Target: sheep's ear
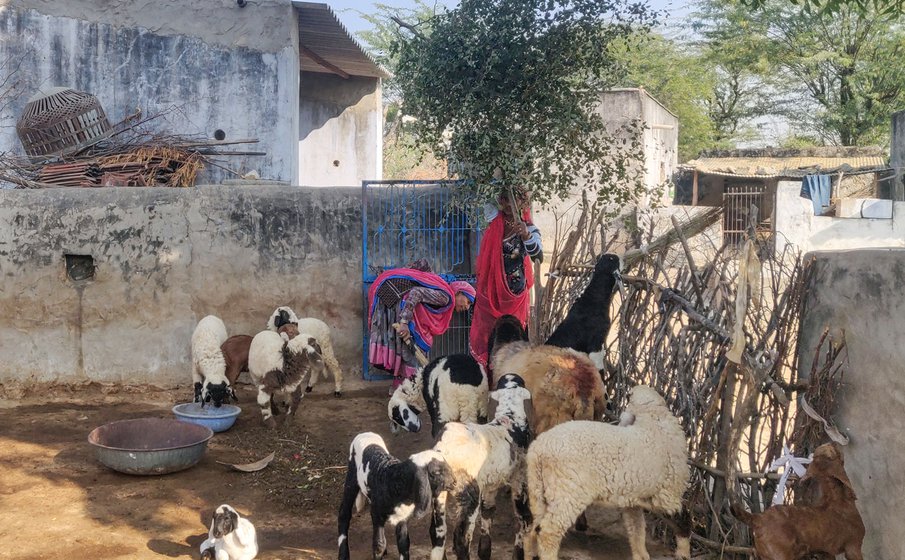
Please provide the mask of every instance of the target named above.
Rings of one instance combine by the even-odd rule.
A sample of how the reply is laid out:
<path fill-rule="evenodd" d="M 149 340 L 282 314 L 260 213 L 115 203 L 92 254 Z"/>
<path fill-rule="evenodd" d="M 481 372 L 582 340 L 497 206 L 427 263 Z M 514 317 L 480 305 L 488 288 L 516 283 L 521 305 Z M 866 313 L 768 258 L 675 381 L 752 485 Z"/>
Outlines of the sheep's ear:
<path fill-rule="evenodd" d="M 491 420 L 495 418 L 496 410 L 498 406 L 497 393 L 496 391 L 490 393 L 488 405 L 487 410 L 487 418 Z"/>
<path fill-rule="evenodd" d="M 535 433 L 535 429 L 536 415 L 532 399 L 529 392 L 529 398 L 523 401 L 528 427 L 531 433 Z"/>
<path fill-rule="evenodd" d="M 416 506 L 414 514 L 416 519 L 420 519 L 426 515 L 431 508 L 432 500 L 432 494 L 429 474 L 427 466 L 417 468 L 415 481 L 416 489 Z"/>

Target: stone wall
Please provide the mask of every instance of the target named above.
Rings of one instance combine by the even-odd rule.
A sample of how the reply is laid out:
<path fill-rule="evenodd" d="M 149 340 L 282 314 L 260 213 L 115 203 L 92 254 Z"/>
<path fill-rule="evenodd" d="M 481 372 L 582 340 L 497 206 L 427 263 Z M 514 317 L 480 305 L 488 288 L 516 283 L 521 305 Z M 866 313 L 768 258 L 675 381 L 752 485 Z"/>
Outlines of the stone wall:
<path fill-rule="evenodd" d="M 0 192 L 0 250 L 0 384 L 93 381 L 168 386 L 190 380 L 190 336 L 196 322 L 209 313 L 223 318 L 230 334 L 254 334 L 263 329 L 270 312 L 279 305 L 290 305 L 302 316 L 317 316 L 331 325 L 338 357 L 345 369 L 359 371 L 362 320 L 360 189 L 253 186 L 206 186 L 192 189 L 132 188 L 17 190 Z M 75 281 L 67 275 L 66 255 L 92 257 L 95 279 Z"/>
<path fill-rule="evenodd" d="M 905 446 L 905 377 L 902 366 L 905 361 L 905 349 L 901 341 L 905 326 L 905 297 L 901 288 L 905 282 L 905 249 L 873 249 L 866 250 L 812 253 L 804 258 L 813 258 L 815 270 L 807 295 L 806 310 L 801 327 L 799 365 L 802 372 L 810 371 L 816 345 L 826 326 L 837 336 L 844 331 L 849 360 L 844 375 L 844 390 L 836 397 L 840 408 L 835 420 L 840 429 L 850 436 L 851 442 L 844 450 L 846 467 L 858 497 L 857 503 L 867 530 L 863 551 L 864 557 L 876 560 L 897 560 L 905 557 L 905 541 L 901 537 L 905 528 L 905 503 L 901 498 L 905 482 L 905 471 L 901 468 Z"/>

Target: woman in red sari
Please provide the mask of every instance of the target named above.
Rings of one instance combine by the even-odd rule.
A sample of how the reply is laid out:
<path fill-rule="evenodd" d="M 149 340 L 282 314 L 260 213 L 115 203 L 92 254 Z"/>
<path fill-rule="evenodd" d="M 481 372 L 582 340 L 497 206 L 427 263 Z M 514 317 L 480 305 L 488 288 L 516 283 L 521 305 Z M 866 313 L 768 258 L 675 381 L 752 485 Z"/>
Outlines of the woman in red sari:
<path fill-rule="evenodd" d="M 415 347 L 428 356 L 434 337 L 444 333 L 448 328 L 454 311 L 468 311 L 475 298 L 475 289 L 465 281 L 447 282 L 437 275 L 425 270 L 413 268 L 399 268 L 386 271 L 379 275 L 369 290 L 369 364 L 394 375 L 394 389 L 406 378 L 413 376 L 419 365 L 415 353 Z"/>
<path fill-rule="evenodd" d="M 500 196 L 497 202 L 498 209 L 492 208 L 488 213 L 489 225 L 483 236 L 479 250 L 477 266 L 477 292 L 470 332 L 470 346 L 473 357 L 487 367 L 489 357 L 487 351 L 490 334 L 497 319 L 504 315 L 514 315 L 526 326 L 528 318 L 530 290 L 533 284 L 533 272 L 531 259 L 542 252 L 540 231 L 531 223 L 527 191 L 517 190 L 514 195 L 520 208 L 514 210 L 506 193 Z"/>

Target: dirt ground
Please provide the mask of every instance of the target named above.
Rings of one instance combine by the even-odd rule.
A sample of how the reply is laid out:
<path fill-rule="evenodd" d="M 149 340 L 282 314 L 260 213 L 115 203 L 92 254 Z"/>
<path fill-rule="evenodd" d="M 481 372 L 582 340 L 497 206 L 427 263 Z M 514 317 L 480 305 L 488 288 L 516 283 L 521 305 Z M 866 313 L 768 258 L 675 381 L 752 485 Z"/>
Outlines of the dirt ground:
<path fill-rule="evenodd" d="M 115 420 L 142 417 L 172 417 L 170 407 L 190 397 L 190 389 L 167 391 L 148 389 L 113 392 L 92 387 L 0 402 L 0 559 L 87 558 L 93 559 L 196 558 L 214 507 L 227 502 L 253 521 L 258 532 L 261 559 L 324 559 L 336 557 L 336 519 L 349 444 L 356 434 L 368 430 L 382 434 L 392 452 L 400 457 L 429 447 L 429 428 L 417 434 L 390 435 L 386 413 L 387 383 L 351 381 L 342 399 L 332 397 L 332 384 L 322 383 L 304 398 L 297 418 L 276 430 L 264 429 L 251 387 L 239 384 L 241 415 L 232 430 L 215 435 L 203 460 L 190 470 L 158 477 L 137 477 L 116 473 L 97 463 L 86 436 L 96 426 Z M 569 533 L 560 558 L 614 560 L 630 558 L 621 523 L 613 512 L 591 510 L 588 534 Z M 511 508 L 502 495 L 494 526 L 494 558 L 510 558 L 513 529 Z M 371 535 L 367 510 L 353 517 L 350 540 L 353 559 L 369 557 Z M 414 559 L 429 557 L 428 517 L 410 525 Z M 275 461 L 263 471 L 251 473 L 234 472 L 216 461 L 236 463 L 258 460 L 275 451 Z M 667 550 L 650 539 L 647 546 L 654 558 L 668 558 Z M 388 531 L 388 558 L 397 555 L 392 531 Z"/>

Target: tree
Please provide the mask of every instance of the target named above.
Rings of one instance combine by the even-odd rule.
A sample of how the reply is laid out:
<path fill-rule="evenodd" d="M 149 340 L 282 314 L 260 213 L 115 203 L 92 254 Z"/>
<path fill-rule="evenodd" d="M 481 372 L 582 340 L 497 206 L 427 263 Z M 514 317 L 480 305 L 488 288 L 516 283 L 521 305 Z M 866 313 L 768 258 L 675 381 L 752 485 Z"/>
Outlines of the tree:
<path fill-rule="evenodd" d="M 406 114 L 414 116 L 413 131 L 441 159 L 453 162 L 458 176 L 466 180 L 463 190 L 486 197 L 498 194 L 504 185 L 525 184 L 541 203 L 588 185 L 598 189 L 599 200 L 624 203 L 637 194 L 643 186 L 636 165 L 640 143 L 637 133 L 607 130 L 603 117 L 595 111 L 602 91 L 619 83 L 623 73 L 621 65 L 608 53 L 610 44 L 655 23 L 656 15 L 645 5 L 623 0 L 463 0 L 457 8 L 438 14 L 422 24 L 408 28 L 392 52 L 398 56 L 396 75 Z"/>
<path fill-rule="evenodd" d="M 762 95 L 775 97 L 775 105 L 768 111 L 784 116 L 801 132 L 819 137 L 825 143 L 851 145 L 885 142 L 887 135 L 889 115 L 901 106 L 905 92 L 905 31 L 899 18 L 870 9 L 866 12 L 846 4 L 840 6 L 835 13 L 796 7 L 783 0 L 765 0 L 760 10 L 752 11 L 737 0 L 705 0 L 701 15 L 704 21 L 702 31 L 707 41 L 717 49 L 722 45 L 732 45 L 751 56 L 744 64 L 760 75 L 759 87 Z"/>
<path fill-rule="evenodd" d="M 901 0 L 790 0 L 792 5 L 814 11 L 834 14 L 846 9 L 864 13 L 878 13 L 886 15 L 905 14 L 905 2 Z M 767 0 L 742 0 L 743 4 L 753 10 L 763 9 Z"/>

